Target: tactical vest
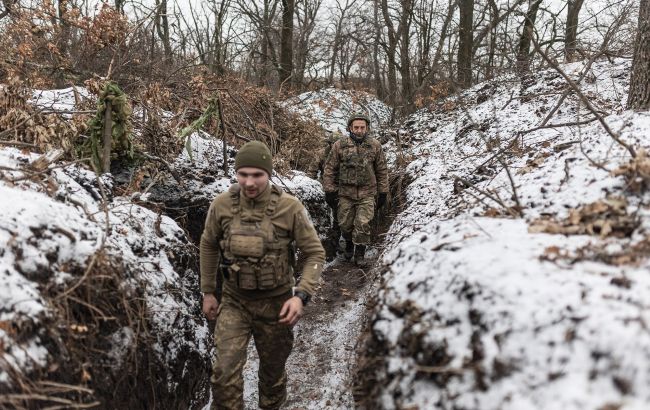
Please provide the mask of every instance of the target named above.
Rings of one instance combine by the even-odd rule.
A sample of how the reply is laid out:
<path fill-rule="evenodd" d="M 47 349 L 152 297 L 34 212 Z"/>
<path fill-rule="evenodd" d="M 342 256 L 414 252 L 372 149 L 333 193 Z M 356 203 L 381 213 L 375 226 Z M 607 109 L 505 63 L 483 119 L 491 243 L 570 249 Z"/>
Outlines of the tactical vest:
<path fill-rule="evenodd" d="M 363 186 L 371 184 L 373 175 L 372 159 L 367 155 L 371 150 L 372 147 L 366 139 L 361 144 L 357 144 L 349 138 L 341 138 L 340 151 L 340 161 L 338 177 L 341 185 Z"/>
<path fill-rule="evenodd" d="M 273 289 L 291 282 L 293 278 L 290 253 L 293 253 L 292 241 L 288 234 L 277 231 L 271 221 L 283 191 L 274 185 L 270 187 L 272 191 L 261 221 L 243 221 L 241 217 L 240 192 L 241 188 L 235 183 L 229 190 L 232 202 L 232 220 L 220 244 L 224 256 L 228 263 L 229 274 L 227 280 L 235 284 L 238 288 L 246 290 L 266 290 Z"/>

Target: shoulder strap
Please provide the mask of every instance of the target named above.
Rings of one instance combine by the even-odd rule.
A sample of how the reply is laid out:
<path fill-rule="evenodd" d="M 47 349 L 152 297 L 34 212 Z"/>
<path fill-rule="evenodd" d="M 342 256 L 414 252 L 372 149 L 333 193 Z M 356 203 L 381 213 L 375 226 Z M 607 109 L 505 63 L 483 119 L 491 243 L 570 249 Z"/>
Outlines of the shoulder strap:
<path fill-rule="evenodd" d="M 273 228 L 271 218 L 276 210 L 283 192 L 280 188 L 275 185 L 271 185 L 271 193 L 269 201 L 264 212 L 263 219 L 261 223 L 261 227 L 262 231 L 268 235 L 268 245 L 271 247 L 275 240 L 275 231 Z"/>
<path fill-rule="evenodd" d="M 265 215 L 270 217 L 275 211 L 279 202 L 280 198 L 283 193 L 282 189 L 275 185 L 271 185 L 271 193 L 269 201 L 265 210 Z"/>
<path fill-rule="evenodd" d="M 231 203 L 232 207 L 231 208 L 233 216 L 239 214 L 240 212 L 240 195 L 241 187 L 238 183 L 234 183 L 229 189 L 229 191 L 231 199 Z"/>

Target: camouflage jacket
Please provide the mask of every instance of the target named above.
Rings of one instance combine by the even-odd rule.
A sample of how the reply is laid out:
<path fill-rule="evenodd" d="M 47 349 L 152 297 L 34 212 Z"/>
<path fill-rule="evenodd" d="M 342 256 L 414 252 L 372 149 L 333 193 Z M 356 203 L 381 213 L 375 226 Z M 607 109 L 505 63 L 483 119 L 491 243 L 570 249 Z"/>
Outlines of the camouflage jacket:
<path fill-rule="evenodd" d="M 323 178 L 323 185 L 325 192 L 337 191 L 340 196 L 355 199 L 365 198 L 388 192 L 388 171 L 386 161 L 381 144 L 374 138 L 367 136 L 361 143 L 357 143 L 348 136 L 335 142 L 326 163 Z"/>
<path fill-rule="evenodd" d="M 335 131 L 326 138 L 324 144 L 317 150 L 316 155 L 316 160 L 311 164 L 307 170 L 307 174 L 313 179 L 318 179 L 322 181 L 324 170 L 325 165 L 332 148 L 335 142 L 339 140 L 342 136 L 340 132 Z"/>
<path fill-rule="evenodd" d="M 275 209 L 270 217 L 275 231 L 279 236 L 285 236 L 293 240 L 298 248 L 306 257 L 301 279 L 296 288 L 312 296 L 320 277 L 325 257 L 325 252 L 318 236 L 305 208 L 299 200 L 290 194 L 282 193 Z M 229 190 L 218 195 L 213 201 L 208 211 L 204 230 L 201 237 L 200 250 L 201 292 L 212 293 L 217 289 L 218 271 L 222 252 L 220 243 L 225 237 L 233 218 L 233 201 Z M 250 200 L 240 191 L 240 205 L 239 210 L 242 220 L 253 221 L 262 221 L 268 203 L 271 198 L 271 188 L 270 183 L 268 188 L 256 198 Z M 256 299 L 280 295 L 291 290 L 293 283 L 287 283 L 275 289 L 265 290 L 246 290 L 238 288 L 232 281 L 226 280 L 223 285 L 224 291 L 248 299 Z"/>

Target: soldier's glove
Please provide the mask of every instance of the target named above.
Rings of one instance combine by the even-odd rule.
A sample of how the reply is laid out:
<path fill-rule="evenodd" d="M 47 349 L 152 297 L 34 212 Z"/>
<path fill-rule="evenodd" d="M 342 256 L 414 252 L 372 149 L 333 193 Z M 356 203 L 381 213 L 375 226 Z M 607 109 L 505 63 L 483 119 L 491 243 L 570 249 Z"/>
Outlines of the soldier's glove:
<path fill-rule="evenodd" d="M 338 194 L 335 190 L 331 192 L 326 192 L 325 195 L 325 199 L 326 203 L 330 206 L 330 208 L 334 209 L 337 207 L 338 203 Z"/>
<path fill-rule="evenodd" d="M 377 208 L 379 209 L 383 207 L 386 203 L 387 197 L 387 193 L 379 193 L 377 201 Z"/>

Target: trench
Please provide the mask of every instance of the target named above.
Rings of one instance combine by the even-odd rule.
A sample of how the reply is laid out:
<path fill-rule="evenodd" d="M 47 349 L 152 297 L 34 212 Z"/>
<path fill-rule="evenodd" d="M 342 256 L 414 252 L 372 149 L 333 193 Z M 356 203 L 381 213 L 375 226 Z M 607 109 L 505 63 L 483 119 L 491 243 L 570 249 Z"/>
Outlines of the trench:
<path fill-rule="evenodd" d="M 359 389 L 358 376 L 362 367 L 358 365 L 358 358 L 366 358 L 366 335 L 369 327 L 368 321 L 379 286 L 381 265 L 379 257 L 382 252 L 382 238 L 393 220 L 395 209 L 386 208 L 379 211 L 372 225 L 372 237 L 376 240 L 366 250 L 366 263 L 363 268 L 345 260 L 341 254 L 337 255 L 334 244 L 327 240 L 322 240 L 328 256 L 322 276 L 321 285 L 305 310 L 304 316 L 294 328 L 294 347 L 287 363 L 288 385 L 288 398 L 283 408 L 292 409 L 355 408 L 355 390 Z M 198 246 L 207 211 L 213 197 L 203 191 L 201 183 L 195 185 L 192 191 L 178 189 L 172 179 L 154 186 L 151 191 L 150 201 L 185 229 L 198 254 Z M 257 409 L 258 397 L 257 379 L 258 358 L 252 339 L 248 349 L 248 359 L 244 369 L 244 393 L 246 409 Z M 324 202 L 303 201 L 314 221 L 323 221 L 323 216 Z M 209 408 L 210 399 L 196 397 L 187 399 L 195 402 L 191 408 Z M 317 226 L 321 238 L 330 237 L 331 227 Z M 392 197 L 397 198 L 399 194 L 398 184 L 391 182 Z M 198 179 L 187 170 L 188 178 Z M 402 198 L 392 203 L 403 203 Z M 197 304 L 201 299 L 197 293 Z"/>

